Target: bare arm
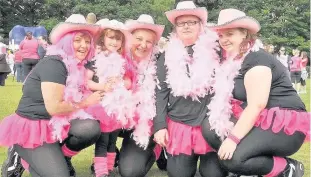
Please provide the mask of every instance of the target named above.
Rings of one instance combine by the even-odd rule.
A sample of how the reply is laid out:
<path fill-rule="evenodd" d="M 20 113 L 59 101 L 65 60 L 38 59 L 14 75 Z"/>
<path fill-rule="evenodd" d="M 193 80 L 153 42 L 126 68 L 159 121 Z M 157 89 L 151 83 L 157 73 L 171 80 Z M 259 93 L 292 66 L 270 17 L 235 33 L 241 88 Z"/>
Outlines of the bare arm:
<path fill-rule="evenodd" d="M 52 82 L 42 82 L 41 84 L 41 88 L 44 101 L 47 111 L 51 116 L 56 115 L 58 115 L 70 113 L 77 110 L 78 109 L 84 108 L 88 106 L 96 103 L 100 100 L 103 95 L 99 92 L 96 92 L 91 95 L 87 98 L 83 100 L 79 103 L 69 102 L 64 101 L 63 99 L 65 87 L 64 85 Z"/>
<path fill-rule="evenodd" d="M 253 127 L 255 123 L 260 112 L 266 107 L 268 100 L 271 86 L 272 78 L 272 73 L 270 68 L 265 66 L 256 66 L 251 69 L 245 74 L 244 83 L 246 91 L 247 97 L 247 106 L 242 113 L 239 119 L 233 129 L 231 133 L 240 139 L 244 138 L 249 132 Z"/>

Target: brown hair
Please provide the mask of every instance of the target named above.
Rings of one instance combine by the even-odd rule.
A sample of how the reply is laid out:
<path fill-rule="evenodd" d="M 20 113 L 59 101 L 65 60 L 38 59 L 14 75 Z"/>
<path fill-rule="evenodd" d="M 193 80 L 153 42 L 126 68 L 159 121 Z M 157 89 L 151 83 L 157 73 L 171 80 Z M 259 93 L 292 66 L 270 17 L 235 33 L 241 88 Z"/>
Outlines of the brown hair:
<path fill-rule="evenodd" d="M 246 37 L 243 41 L 240 46 L 240 50 L 239 54 L 236 59 L 241 59 L 246 52 L 253 46 L 257 38 L 257 34 L 251 34 L 248 29 L 243 28 L 239 28 L 237 29 L 241 32 L 245 32 L 247 33 Z"/>
<path fill-rule="evenodd" d="M 301 52 L 302 58 L 308 58 L 307 53 L 308 52 L 303 51 Z"/>
<path fill-rule="evenodd" d="M 109 29 L 110 28 L 106 29 L 105 29 L 101 34 L 97 42 L 97 46 L 98 45 L 102 46 L 103 50 L 107 50 L 106 49 L 104 42 L 104 38 L 107 37 L 113 38 L 118 40 L 122 40 L 122 44 L 120 49 L 118 51 L 119 54 L 123 54 L 125 47 L 125 37 L 123 33 L 121 31 L 117 30 Z"/>

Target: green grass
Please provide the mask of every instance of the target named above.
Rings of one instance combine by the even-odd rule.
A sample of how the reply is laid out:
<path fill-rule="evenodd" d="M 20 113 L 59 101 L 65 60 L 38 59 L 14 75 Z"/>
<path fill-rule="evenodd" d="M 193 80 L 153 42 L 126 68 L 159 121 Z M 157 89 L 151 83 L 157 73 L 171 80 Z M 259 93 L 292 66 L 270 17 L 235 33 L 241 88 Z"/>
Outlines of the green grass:
<path fill-rule="evenodd" d="M 12 78 L 9 78 L 5 87 L 0 87 L 0 120 L 14 112 L 17 106 L 19 99 L 21 96 L 21 84 L 14 82 L 12 82 Z M 92 161 L 93 156 L 94 152 L 94 146 L 86 149 L 80 153 L 80 154 L 73 158 L 73 164 L 77 172 L 77 177 L 91 177 L 89 171 L 89 167 Z M 310 143 L 305 143 L 299 151 L 292 157 L 301 161 L 305 164 L 305 175 L 306 177 L 310 176 Z M 155 164 L 148 174 L 148 177 L 163 177 L 167 176 L 165 172 L 161 172 Z M 303 100 L 307 107 L 310 112 L 310 81 L 309 79 L 307 83 L 308 87 L 307 94 L 301 95 Z M 7 149 L 0 147 L 0 164 L 5 160 L 6 156 Z M 24 173 L 23 177 L 30 177 L 29 173 Z M 117 144 L 120 145 L 120 139 Z"/>

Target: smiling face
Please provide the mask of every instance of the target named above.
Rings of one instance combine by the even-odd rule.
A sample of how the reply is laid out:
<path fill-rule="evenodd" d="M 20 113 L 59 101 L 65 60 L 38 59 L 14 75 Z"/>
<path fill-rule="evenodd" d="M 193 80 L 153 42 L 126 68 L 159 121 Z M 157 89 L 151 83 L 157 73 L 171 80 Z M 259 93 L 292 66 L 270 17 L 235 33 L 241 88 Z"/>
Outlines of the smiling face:
<path fill-rule="evenodd" d="M 186 45 L 191 45 L 195 43 L 200 33 L 201 26 L 201 22 L 199 18 L 195 16 L 189 15 L 184 15 L 186 16 L 181 16 L 176 19 L 175 26 L 176 33 L 180 40 Z"/>
<path fill-rule="evenodd" d="M 244 39 L 246 39 L 247 35 L 247 31 L 242 29 L 234 28 L 232 29 L 225 29 L 219 30 L 218 35 L 219 33 L 219 41 L 220 45 L 228 54 L 232 53 L 239 53 L 240 51 L 240 47 Z"/>
<path fill-rule="evenodd" d="M 89 35 L 79 32 L 74 36 L 73 43 L 74 53 L 76 58 L 81 61 L 85 59 L 88 54 L 90 50 L 91 44 L 91 37 Z"/>
<path fill-rule="evenodd" d="M 103 41 L 104 47 L 103 47 L 104 49 L 109 51 L 110 52 L 121 52 L 122 48 L 123 47 L 125 38 L 122 32 L 118 30 L 107 29 L 105 30 L 104 31 L 104 37 Z"/>
<path fill-rule="evenodd" d="M 137 29 L 132 33 L 133 35 L 133 40 L 131 50 L 133 56 L 136 60 L 140 60 L 144 59 L 151 53 L 153 48 L 156 41 L 156 35 L 153 31 L 146 29 Z"/>

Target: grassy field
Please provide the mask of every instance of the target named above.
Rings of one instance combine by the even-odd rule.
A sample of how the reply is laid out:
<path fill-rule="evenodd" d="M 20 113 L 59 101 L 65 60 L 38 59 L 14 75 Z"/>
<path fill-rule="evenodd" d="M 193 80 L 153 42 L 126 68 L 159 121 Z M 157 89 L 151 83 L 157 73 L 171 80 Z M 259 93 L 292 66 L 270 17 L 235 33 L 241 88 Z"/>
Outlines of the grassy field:
<path fill-rule="evenodd" d="M 14 82 L 12 82 L 12 78 L 9 78 L 5 87 L 0 87 L 0 120 L 6 116 L 12 114 L 15 110 L 17 106 L 19 99 L 21 96 L 21 84 Z M 73 164 L 77 172 L 77 177 L 91 177 L 89 170 L 89 167 L 92 161 L 93 156 L 94 152 L 94 148 L 93 146 L 81 152 L 80 154 L 73 158 Z M 301 149 L 292 157 L 301 161 L 305 164 L 305 177 L 310 177 L 310 143 L 305 143 Z M 150 177 L 163 177 L 167 176 L 166 173 L 161 171 L 154 165 L 150 171 L 147 176 Z M 307 83 L 308 87 L 308 94 L 301 95 L 303 100 L 310 112 L 310 79 Z M 6 149 L 1 147 L 0 148 L 0 166 L 6 157 Z M 23 177 L 30 177 L 29 173 L 24 173 Z M 117 143 L 120 144 L 120 141 Z"/>

